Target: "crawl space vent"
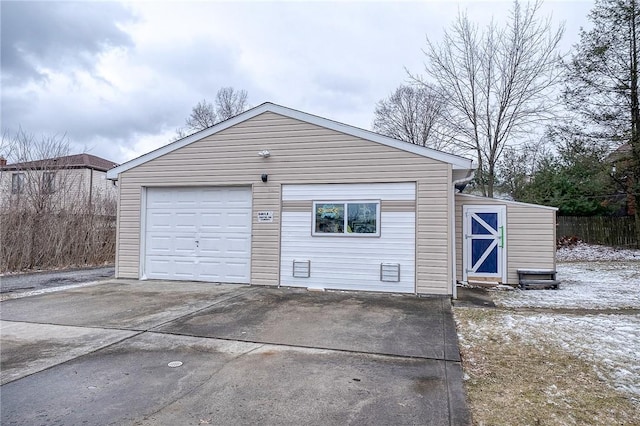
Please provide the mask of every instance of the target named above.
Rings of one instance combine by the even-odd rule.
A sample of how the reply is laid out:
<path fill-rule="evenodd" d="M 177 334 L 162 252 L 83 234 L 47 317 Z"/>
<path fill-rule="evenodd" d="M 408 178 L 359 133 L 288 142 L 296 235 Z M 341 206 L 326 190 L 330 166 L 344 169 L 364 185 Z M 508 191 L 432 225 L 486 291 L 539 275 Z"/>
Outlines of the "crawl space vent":
<path fill-rule="evenodd" d="M 390 263 L 382 263 L 380 266 L 380 280 L 384 282 L 400 282 L 400 264 Z"/>
<path fill-rule="evenodd" d="M 310 278 L 310 260 L 303 261 L 293 260 L 293 277 L 302 278 Z"/>

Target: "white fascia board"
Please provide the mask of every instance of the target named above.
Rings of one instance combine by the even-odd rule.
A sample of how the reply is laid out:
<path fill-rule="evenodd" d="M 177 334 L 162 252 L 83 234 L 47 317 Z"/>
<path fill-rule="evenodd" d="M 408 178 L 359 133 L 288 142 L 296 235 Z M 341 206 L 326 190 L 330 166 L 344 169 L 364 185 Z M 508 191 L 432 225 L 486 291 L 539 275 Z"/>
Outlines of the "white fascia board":
<path fill-rule="evenodd" d="M 416 145 L 384 136 L 376 133 L 282 106 L 267 102 L 229 119 L 203 130 L 138 157 L 108 171 L 107 178 L 113 180 L 117 180 L 120 173 L 140 165 L 185 146 L 266 112 L 270 112 L 309 123 L 374 142 L 416 154 L 425 157 L 451 164 L 454 169 L 470 170 L 475 168 L 472 160 L 455 155 Z"/>
<path fill-rule="evenodd" d="M 106 178 L 114 180 L 118 179 L 118 175 L 123 172 L 140 165 L 190 144 L 194 142 L 224 130 L 234 125 L 254 117 L 267 111 L 268 104 L 263 104 L 208 128 L 166 145 L 148 153 L 124 163 L 119 166 L 109 170 Z"/>
<path fill-rule="evenodd" d="M 507 200 L 498 199 L 469 194 L 463 194 L 457 193 L 454 195 L 459 196 L 466 198 L 471 198 L 475 200 L 490 200 L 498 203 L 502 203 L 512 205 L 519 205 L 529 207 L 539 208 L 544 209 L 556 211 L 559 209 L 555 207 L 541 205 L 537 204 L 520 202 Z"/>

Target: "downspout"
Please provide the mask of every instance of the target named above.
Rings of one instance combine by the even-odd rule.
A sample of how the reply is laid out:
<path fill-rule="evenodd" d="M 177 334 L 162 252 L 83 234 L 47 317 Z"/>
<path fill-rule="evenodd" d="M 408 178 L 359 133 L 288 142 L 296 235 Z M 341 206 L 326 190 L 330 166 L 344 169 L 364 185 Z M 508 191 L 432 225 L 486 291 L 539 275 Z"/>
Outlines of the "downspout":
<path fill-rule="evenodd" d="M 119 263 L 119 242 L 120 238 L 119 234 L 120 226 L 120 193 L 119 188 L 117 192 L 116 217 L 116 241 L 115 264 L 115 270 L 114 275 L 116 278 L 120 278 L 119 270 L 120 268 Z M 119 181 L 119 174 L 111 178 L 108 177 L 108 170 L 106 176 L 109 181 L 114 185 Z"/>
<path fill-rule="evenodd" d="M 457 180 L 453 180 L 451 185 L 452 193 L 450 204 L 451 204 L 452 218 L 450 225 L 451 233 L 452 261 L 452 298 L 457 300 L 457 281 L 456 277 L 457 271 L 456 254 L 456 206 L 455 201 L 456 185 L 468 183 L 474 178 L 475 174 L 474 169 L 470 169 L 466 177 Z"/>

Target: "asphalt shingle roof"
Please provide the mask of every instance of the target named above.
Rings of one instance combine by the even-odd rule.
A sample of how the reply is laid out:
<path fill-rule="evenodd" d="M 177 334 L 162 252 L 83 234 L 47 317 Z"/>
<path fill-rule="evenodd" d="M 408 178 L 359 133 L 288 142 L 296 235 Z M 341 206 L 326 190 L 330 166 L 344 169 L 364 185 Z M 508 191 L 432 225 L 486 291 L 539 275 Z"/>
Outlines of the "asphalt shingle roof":
<path fill-rule="evenodd" d="M 77 168 L 88 168 L 102 171 L 106 171 L 118 165 L 117 163 L 94 155 L 84 153 L 34 161 L 8 164 L 0 168 L 0 170 L 14 170 L 37 169 L 54 169 Z"/>

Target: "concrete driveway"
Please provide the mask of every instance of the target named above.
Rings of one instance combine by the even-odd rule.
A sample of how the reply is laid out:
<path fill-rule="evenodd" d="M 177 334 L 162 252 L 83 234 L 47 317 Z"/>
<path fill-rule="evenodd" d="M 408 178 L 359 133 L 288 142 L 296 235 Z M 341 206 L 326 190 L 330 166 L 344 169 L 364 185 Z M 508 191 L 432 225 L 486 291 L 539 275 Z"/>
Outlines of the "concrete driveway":
<path fill-rule="evenodd" d="M 1 302 L 1 335 L 1 424 L 169 424 L 173 425 L 304 424 L 462 425 L 470 422 L 462 388 L 462 377 L 456 335 L 449 299 L 342 292 L 310 292 L 299 290 L 184 282 L 111 280 L 101 284 Z M 183 363 L 177 367 L 168 366 L 174 360 Z"/>

